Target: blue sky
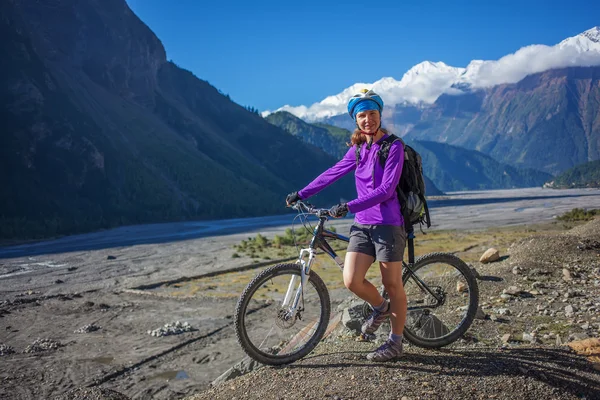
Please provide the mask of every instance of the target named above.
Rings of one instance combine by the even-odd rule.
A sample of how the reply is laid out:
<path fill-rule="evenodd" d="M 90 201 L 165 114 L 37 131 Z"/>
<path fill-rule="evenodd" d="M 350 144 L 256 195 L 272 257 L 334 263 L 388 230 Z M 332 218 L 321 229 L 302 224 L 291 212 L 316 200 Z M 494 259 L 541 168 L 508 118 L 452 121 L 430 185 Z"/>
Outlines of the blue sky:
<path fill-rule="evenodd" d="M 552 1 L 400 1 L 284 1 L 266 1 L 242 2 L 222 0 L 126 0 L 130 7 L 159 37 L 166 49 L 168 59 L 210 83 L 241 105 L 254 107 L 260 110 L 275 109 L 284 105 L 310 105 L 357 82 L 373 82 L 388 75 L 398 80 L 412 66 L 422 61 L 442 61 L 455 67 L 465 67 L 471 59 L 494 60 L 530 44 L 554 45 L 562 40 L 600 24 L 600 1 L 588 0 Z"/>

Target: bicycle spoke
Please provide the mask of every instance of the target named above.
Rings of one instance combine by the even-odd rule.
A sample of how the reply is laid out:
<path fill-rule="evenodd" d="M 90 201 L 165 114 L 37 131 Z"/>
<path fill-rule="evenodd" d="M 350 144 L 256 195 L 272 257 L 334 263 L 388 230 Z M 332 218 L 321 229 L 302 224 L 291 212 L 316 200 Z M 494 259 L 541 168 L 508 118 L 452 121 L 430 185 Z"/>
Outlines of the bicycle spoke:
<path fill-rule="evenodd" d="M 453 256 L 438 253 L 426 256 L 416 262 L 413 270 L 415 276 L 409 275 L 405 283 L 405 288 L 408 300 L 408 311 L 406 327 L 407 335 L 423 346 L 436 347 L 448 344 L 455 340 L 467 329 L 471 322 L 477 307 L 477 287 L 470 271 L 459 259 Z M 474 293 L 469 292 L 474 289 Z"/>
<path fill-rule="evenodd" d="M 301 351 L 318 335 L 322 335 L 327 325 L 329 316 L 323 308 L 326 300 L 328 306 L 328 296 L 321 293 L 312 279 L 307 280 L 307 284 L 303 287 L 302 294 L 295 311 L 292 311 L 294 299 L 300 288 L 301 281 L 299 268 L 295 267 L 279 273 L 270 275 L 252 285 L 252 290 L 247 293 L 248 299 L 244 301 L 243 314 L 243 330 L 238 332 L 242 343 L 250 348 L 250 353 L 256 352 L 265 357 L 285 357 Z"/>
<path fill-rule="evenodd" d="M 299 344 L 303 343 L 314 334 L 318 325 L 319 321 L 320 320 L 316 319 L 305 327 L 292 338 L 285 347 L 281 349 L 282 353 L 288 352 L 293 349 L 297 347 Z"/>
<path fill-rule="evenodd" d="M 272 324 L 271 328 L 261 343 L 258 347 L 260 348 L 264 348 L 264 344 L 268 339 L 270 335 L 273 330 L 274 326 Z"/>

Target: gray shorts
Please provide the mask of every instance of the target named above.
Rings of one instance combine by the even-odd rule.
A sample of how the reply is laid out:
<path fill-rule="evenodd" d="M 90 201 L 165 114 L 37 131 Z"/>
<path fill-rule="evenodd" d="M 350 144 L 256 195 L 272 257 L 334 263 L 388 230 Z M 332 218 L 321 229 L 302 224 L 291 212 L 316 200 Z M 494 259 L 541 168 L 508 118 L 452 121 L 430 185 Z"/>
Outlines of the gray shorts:
<path fill-rule="evenodd" d="M 402 260 L 406 241 L 406 234 L 404 226 L 384 225 L 364 225 L 354 223 L 350 230 L 349 244 L 347 250 L 349 252 L 356 252 L 369 255 L 381 262 L 393 262 Z"/>

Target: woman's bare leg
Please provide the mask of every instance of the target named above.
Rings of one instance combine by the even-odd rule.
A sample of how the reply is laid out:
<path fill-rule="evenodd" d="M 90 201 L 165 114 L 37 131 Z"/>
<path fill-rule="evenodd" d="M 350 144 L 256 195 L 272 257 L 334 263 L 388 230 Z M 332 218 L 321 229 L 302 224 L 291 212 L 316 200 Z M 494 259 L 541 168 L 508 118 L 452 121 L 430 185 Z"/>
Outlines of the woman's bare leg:
<path fill-rule="evenodd" d="M 359 297 L 373 306 L 381 305 L 384 300 L 383 298 L 375 286 L 365 279 L 366 273 L 374 261 L 374 257 L 362 253 L 354 252 L 347 252 L 346 254 L 343 275 L 344 283 L 347 288 Z"/>
<path fill-rule="evenodd" d="M 393 334 L 400 335 L 402 334 L 406 320 L 407 312 L 407 299 L 402 280 L 402 261 L 396 262 L 380 262 L 380 267 L 382 278 L 382 282 L 390 299 L 390 311 L 391 309 L 390 321 Z"/>

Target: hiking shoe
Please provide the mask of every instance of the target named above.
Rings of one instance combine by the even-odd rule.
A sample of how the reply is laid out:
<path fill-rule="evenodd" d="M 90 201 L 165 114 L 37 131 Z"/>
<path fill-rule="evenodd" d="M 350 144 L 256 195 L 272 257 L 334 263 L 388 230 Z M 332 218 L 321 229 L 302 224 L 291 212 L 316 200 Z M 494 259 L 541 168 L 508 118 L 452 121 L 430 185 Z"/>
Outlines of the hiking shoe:
<path fill-rule="evenodd" d="M 379 362 L 392 360 L 401 357 L 403 354 L 403 348 L 402 343 L 396 343 L 389 338 L 385 343 L 375 350 L 367 355 L 367 360 Z"/>
<path fill-rule="evenodd" d="M 386 319 L 390 316 L 391 312 L 390 310 L 391 308 L 389 302 L 388 305 L 387 310 L 383 312 L 374 309 L 371 315 L 362 325 L 361 330 L 364 335 L 372 335 Z"/>

